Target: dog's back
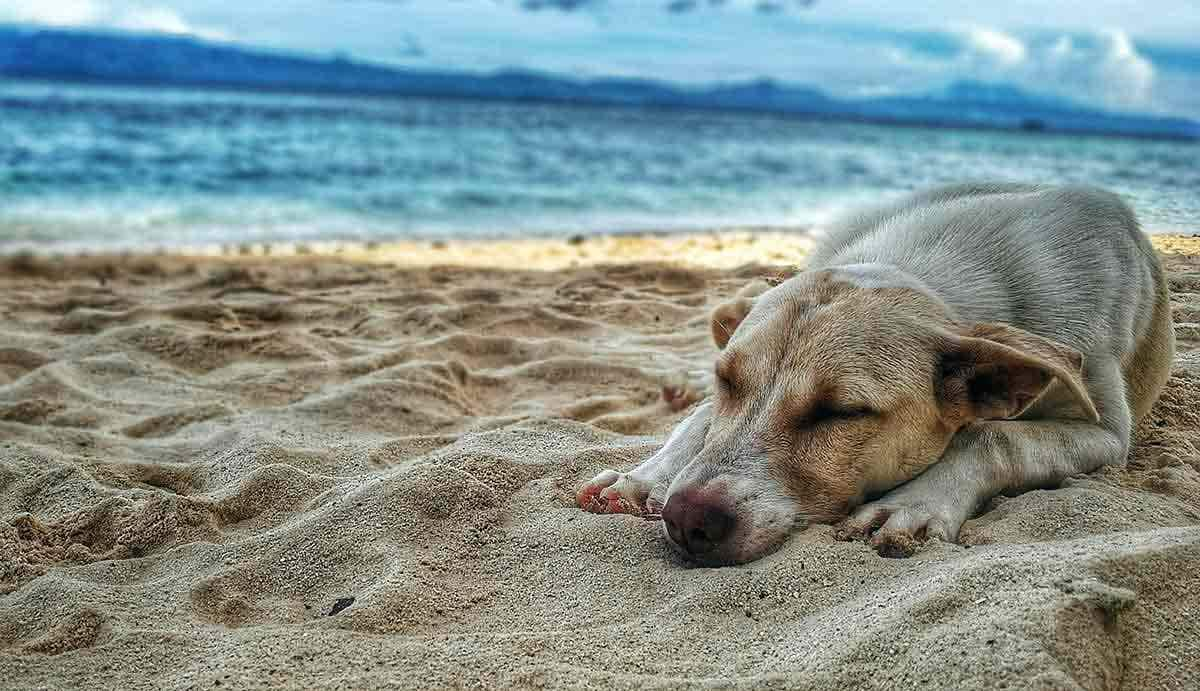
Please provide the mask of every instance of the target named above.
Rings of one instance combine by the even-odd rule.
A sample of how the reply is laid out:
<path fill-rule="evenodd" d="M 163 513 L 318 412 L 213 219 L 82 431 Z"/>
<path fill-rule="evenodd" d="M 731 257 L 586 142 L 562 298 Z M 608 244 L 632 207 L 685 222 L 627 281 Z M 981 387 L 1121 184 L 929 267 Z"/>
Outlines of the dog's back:
<path fill-rule="evenodd" d="M 1089 356 L 1115 357 L 1121 361 L 1126 400 L 1135 420 L 1146 414 L 1166 382 L 1173 354 L 1173 331 L 1166 283 L 1158 258 L 1129 208 L 1116 195 L 1095 188 L 1034 186 L 1017 184 L 969 184 L 939 188 L 848 217 L 832 227 L 816 248 L 809 268 L 867 264 L 893 266 L 918 279 L 939 296 L 966 322 L 1004 322 L 1065 344 Z"/>

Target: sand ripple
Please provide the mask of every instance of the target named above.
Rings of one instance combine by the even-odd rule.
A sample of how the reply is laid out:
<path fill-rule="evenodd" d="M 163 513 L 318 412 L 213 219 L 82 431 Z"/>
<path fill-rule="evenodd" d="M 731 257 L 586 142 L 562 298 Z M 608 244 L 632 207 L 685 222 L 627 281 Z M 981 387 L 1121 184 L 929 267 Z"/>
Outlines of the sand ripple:
<path fill-rule="evenodd" d="M 577 483 L 606 467 L 628 468 L 650 454 L 684 413 L 661 397 L 664 385 L 694 396 L 705 387 L 712 354 L 705 312 L 764 268 L 692 269 L 646 264 L 539 271 L 392 267 L 314 258 L 240 261 L 161 259 L 10 263 L 0 282 L 0 687 L 96 688 L 474 686 L 837 688 L 1200 688 L 1200 352 L 1188 326 L 1200 308 L 1200 262 L 1182 253 L 1171 257 L 1181 352 L 1166 396 L 1141 428 L 1128 466 L 1070 480 L 1063 488 L 998 499 L 963 528 L 964 546 L 930 544 L 909 560 L 884 560 L 860 544 L 835 542 L 827 526 L 796 534 L 779 552 L 749 566 L 716 570 L 689 568 L 668 554 L 652 521 L 583 513 L 572 505 Z"/>

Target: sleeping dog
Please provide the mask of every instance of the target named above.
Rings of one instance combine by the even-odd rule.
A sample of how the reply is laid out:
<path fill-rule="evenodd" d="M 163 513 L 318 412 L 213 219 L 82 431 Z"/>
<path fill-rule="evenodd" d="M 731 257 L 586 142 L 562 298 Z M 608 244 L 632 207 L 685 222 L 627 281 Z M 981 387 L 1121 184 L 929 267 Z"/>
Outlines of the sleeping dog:
<path fill-rule="evenodd" d="M 981 184 L 940 188 L 847 217 L 822 237 L 807 269 L 779 285 L 752 284 L 714 311 L 710 325 L 718 348 L 713 394 L 674 430 L 661 450 L 629 473 L 605 471 L 578 490 L 579 505 L 590 511 L 660 514 L 669 543 L 697 563 L 718 565 L 752 561 L 778 548 L 797 524 L 840 521 L 839 538 L 868 540 L 882 555 L 908 555 L 922 539 L 955 540 L 963 523 L 995 495 L 1058 486 L 1066 477 L 1125 461 L 1134 423 L 1148 412 L 1167 380 L 1175 346 L 1168 291 L 1158 258 L 1128 207 L 1116 195 L 1090 188 Z"/>

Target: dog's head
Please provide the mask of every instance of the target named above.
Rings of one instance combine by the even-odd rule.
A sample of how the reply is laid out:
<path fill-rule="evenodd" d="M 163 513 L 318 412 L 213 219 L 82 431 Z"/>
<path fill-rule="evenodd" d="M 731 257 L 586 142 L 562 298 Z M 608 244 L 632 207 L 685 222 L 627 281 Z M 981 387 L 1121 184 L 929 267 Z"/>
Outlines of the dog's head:
<path fill-rule="evenodd" d="M 862 501 L 909 480 L 939 458 L 958 429 L 977 420 L 1011 418 L 1024 412 L 1057 380 L 1088 419 L 1097 416 L 1081 380 L 1082 356 L 1071 348 L 1005 324 L 958 324 L 950 309 L 914 279 L 887 265 L 864 265 L 806 272 L 763 292 L 752 288 L 713 311 L 712 334 L 721 351 L 716 361 L 714 412 L 702 452 L 672 480 L 662 515 L 669 540 L 694 560 L 704 563 L 737 563 L 755 559 L 775 549 L 798 522 L 833 522 Z"/>

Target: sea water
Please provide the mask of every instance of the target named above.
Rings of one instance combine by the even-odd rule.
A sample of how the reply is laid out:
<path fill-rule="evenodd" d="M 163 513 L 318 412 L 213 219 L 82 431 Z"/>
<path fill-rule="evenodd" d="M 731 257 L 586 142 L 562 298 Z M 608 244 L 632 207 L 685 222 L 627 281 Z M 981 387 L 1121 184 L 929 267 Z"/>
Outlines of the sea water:
<path fill-rule="evenodd" d="M 745 226 L 818 226 L 848 206 L 890 199 L 917 188 L 969 179 L 1098 184 L 1123 194 L 1149 231 L 1200 232 L 1200 144 L 1188 142 L 827 122 L 772 115 L 548 104 L 283 94 L 37 83 L 0 81 L 0 253 L 30 247 L 46 250 L 133 249 L 270 242 L 349 241 L 691 229 Z"/>

